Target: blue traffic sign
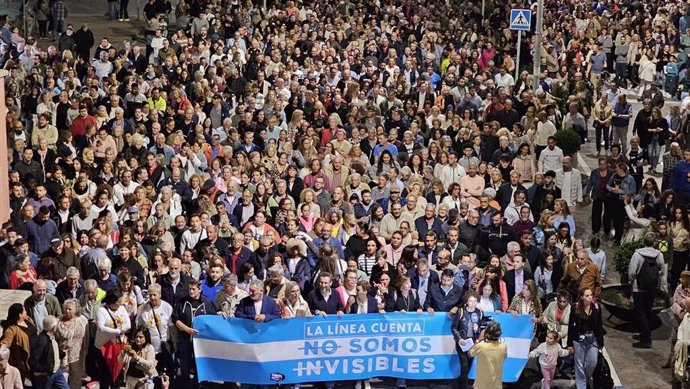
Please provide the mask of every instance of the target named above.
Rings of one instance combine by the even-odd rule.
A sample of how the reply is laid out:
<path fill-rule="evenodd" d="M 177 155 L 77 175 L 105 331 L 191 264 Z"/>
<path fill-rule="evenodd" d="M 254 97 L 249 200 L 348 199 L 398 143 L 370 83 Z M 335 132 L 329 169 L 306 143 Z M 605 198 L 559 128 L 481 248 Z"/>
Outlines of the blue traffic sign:
<path fill-rule="evenodd" d="M 510 16 L 510 30 L 527 31 L 530 29 L 531 23 L 532 11 L 528 9 L 512 9 Z"/>

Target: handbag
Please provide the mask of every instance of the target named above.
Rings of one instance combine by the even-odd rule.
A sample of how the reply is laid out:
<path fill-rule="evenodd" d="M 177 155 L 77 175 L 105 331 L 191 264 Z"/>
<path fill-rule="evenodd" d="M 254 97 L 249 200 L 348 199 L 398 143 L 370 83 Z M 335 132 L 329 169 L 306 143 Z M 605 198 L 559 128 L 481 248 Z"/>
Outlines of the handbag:
<path fill-rule="evenodd" d="M 593 386 L 598 389 L 612 389 L 614 385 L 609 364 L 602 352 L 599 352 L 598 355 L 597 365 L 596 365 L 593 376 Z"/>

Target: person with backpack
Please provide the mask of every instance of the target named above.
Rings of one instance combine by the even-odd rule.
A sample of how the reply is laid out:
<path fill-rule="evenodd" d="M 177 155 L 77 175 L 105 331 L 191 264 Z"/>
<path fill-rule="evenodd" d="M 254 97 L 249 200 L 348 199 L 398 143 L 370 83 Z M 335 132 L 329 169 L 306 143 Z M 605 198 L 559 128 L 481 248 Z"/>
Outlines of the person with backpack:
<path fill-rule="evenodd" d="M 637 342 L 632 345 L 635 348 L 652 348 L 652 344 L 650 322 L 653 316 L 652 309 L 654 300 L 659 284 L 661 270 L 664 262 L 663 255 L 656 247 L 657 237 L 655 233 L 650 232 L 645 234 L 644 241 L 645 247 L 636 250 L 631 259 L 628 273 L 630 283 L 633 289 L 633 300 L 637 315 L 638 328 L 640 331 L 639 335 L 632 336 Z"/>

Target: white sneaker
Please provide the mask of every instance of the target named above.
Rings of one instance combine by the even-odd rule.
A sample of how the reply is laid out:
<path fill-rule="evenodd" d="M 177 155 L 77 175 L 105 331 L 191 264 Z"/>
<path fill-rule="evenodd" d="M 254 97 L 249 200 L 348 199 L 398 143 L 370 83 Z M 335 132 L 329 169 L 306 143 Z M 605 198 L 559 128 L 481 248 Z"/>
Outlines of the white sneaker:
<path fill-rule="evenodd" d="M 361 389 L 362 385 L 361 386 L 361 381 L 357 380 L 359 381 L 356 381 L 355 385 L 355 389 Z"/>
<path fill-rule="evenodd" d="M 129 22 L 130 20 L 130 18 L 125 18 L 124 20 L 125 22 Z"/>
<path fill-rule="evenodd" d="M 365 389 L 371 389 L 371 386 L 369 380 L 365 380 L 364 383 L 364 385 Z"/>

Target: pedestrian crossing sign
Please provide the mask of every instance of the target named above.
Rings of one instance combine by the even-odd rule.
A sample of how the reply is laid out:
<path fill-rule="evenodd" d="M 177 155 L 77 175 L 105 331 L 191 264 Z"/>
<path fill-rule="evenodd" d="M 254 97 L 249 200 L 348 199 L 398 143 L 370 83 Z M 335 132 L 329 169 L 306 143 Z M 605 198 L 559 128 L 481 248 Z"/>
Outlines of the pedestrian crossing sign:
<path fill-rule="evenodd" d="M 512 9 L 510 16 L 510 29 L 512 30 L 525 31 L 529 31 L 531 23 L 532 11 L 528 9 Z"/>

